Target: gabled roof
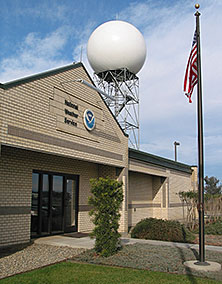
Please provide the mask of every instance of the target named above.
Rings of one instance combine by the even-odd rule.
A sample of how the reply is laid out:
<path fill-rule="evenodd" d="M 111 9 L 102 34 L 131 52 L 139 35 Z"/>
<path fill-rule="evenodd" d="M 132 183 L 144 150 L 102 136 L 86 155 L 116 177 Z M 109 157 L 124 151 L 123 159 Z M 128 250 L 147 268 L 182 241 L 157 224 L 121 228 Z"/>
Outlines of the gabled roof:
<path fill-rule="evenodd" d="M 96 87 L 94 83 L 84 65 L 80 62 L 76 63 L 75 63 L 61 67 L 43 72 L 33 75 L 29 76 L 19 79 L 15 80 L 5 83 L 0 83 L 0 88 L 6 90 L 16 86 L 23 85 L 21 84 L 32 82 L 36 80 L 46 78 L 46 77 L 55 75 L 69 70 L 74 69 L 81 67 L 83 68 L 86 73 L 92 84 L 93 85 Z M 128 134 L 125 133 L 121 127 L 118 121 L 106 103 L 103 99 L 100 93 L 98 92 L 105 105 L 108 109 L 112 115 L 119 127 L 124 135 L 124 136 L 128 137 Z"/>
<path fill-rule="evenodd" d="M 191 174 L 192 172 L 191 166 L 178 162 L 158 156 L 141 151 L 130 148 L 129 149 L 129 158 L 137 160 L 151 164 L 164 167 L 167 168 L 183 172 Z"/>
<path fill-rule="evenodd" d="M 82 66 L 83 68 L 83 64 L 79 62 L 80 63 L 75 63 L 61 67 L 43 72 L 33 75 L 29 76 L 19 79 L 11 81 L 6 83 L 0 84 L 0 88 L 4 89 L 8 90 L 7 89 L 30 82 L 40 79 L 55 75 L 59 73 L 73 69 L 75 69 Z"/>

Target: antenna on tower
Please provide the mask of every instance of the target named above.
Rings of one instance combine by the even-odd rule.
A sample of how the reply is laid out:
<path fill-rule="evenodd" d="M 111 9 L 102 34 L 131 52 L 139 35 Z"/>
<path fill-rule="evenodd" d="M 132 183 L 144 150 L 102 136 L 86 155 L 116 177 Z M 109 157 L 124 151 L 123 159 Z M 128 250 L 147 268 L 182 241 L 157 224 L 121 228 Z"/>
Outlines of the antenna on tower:
<path fill-rule="evenodd" d="M 82 62 L 82 58 L 83 46 L 81 46 L 80 53 L 80 62 Z"/>
<path fill-rule="evenodd" d="M 146 55 L 146 47 L 144 38 L 138 29 L 132 25 L 126 22 L 116 20 L 114 21 L 106 22 L 97 28 L 90 36 L 87 47 L 87 54 L 89 62 L 94 71 L 94 79 L 97 86 L 104 93 L 108 95 L 102 97 L 113 113 L 122 128 L 129 136 L 129 143 L 131 147 L 139 149 L 140 145 L 139 120 L 139 79 L 136 75 L 142 67 L 145 61 Z M 114 100 L 109 99 L 114 97 Z"/>

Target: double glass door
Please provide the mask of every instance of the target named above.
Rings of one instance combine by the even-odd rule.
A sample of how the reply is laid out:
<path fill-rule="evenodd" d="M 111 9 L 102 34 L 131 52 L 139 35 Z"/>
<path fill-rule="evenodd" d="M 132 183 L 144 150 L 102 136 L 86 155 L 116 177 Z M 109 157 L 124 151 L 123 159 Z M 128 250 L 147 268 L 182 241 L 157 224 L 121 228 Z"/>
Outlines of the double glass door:
<path fill-rule="evenodd" d="M 34 171 L 32 177 L 32 197 L 31 220 L 31 234 L 33 237 L 36 236 L 46 235 L 67 232 L 77 231 L 78 213 L 78 176 L 74 175 L 59 174 L 42 172 Z"/>

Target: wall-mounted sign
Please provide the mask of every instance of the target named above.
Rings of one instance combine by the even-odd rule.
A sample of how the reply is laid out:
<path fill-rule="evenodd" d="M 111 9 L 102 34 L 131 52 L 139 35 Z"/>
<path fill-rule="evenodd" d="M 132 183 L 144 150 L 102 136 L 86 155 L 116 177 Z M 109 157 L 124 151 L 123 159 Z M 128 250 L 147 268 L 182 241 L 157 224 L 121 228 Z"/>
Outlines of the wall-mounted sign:
<path fill-rule="evenodd" d="M 73 102 L 67 101 L 65 98 L 65 105 L 66 105 L 76 110 L 78 110 L 78 105 L 71 103 Z"/>
<path fill-rule="evenodd" d="M 55 87 L 53 95 L 53 99 L 50 99 L 50 112 L 56 116 L 56 129 L 59 131 L 73 135 L 74 135 L 80 139 L 82 138 L 97 142 L 99 141 L 100 137 L 106 137 L 107 133 L 104 133 L 104 116 L 102 107 L 89 95 L 88 101 L 85 95 L 81 99 L 81 93 L 75 96 L 66 92 Z M 94 131 L 96 127 L 96 132 Z M 101 134 L 101 136 L 98 135 Z"/>
<path fill-rule="evenodd" d="M 71 126 L 77 127 L 77 123 L 75 121 L 71 120 L 66 117 L 65 116 L 64 121 L 65 123 L 69 125 L 73 125 Z"/>
<path fill-rule="evenodd" d="M 66 108 L 63 110 L 65 111 L 65 115 L 71 116 L 73 118 L 78 118 L 78 114 L 77 114 L 73 111 L 71 111 Z M 77 127 L 77 122 L 73 121 L 74 120 L 66 117 L 64 117 L 64 122 L 69 125 L 71 125 Z M 71 103 L 73 102 L 67 101 L 65 98 L 65 105 L 73 109 L 78 111 L 78 105 Z"/>
<path fill-rule="evenodd" d="M 94 129 L 95 125 L 95 119 L 94 114 L 91 110 L 87 109 L 84 111 L 83 120 L 84 124 L 87 130 L 92 131 Z"/>

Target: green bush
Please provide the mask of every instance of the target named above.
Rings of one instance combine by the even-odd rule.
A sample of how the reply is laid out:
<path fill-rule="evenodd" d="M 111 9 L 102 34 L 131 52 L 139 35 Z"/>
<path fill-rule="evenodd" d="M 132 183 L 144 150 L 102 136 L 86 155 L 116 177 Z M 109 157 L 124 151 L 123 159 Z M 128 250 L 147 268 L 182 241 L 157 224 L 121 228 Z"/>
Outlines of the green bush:
<path fill-rule="evenodd" d="M 119 238 L 120 238 L 120 234 L 118 233 L 120 214 L 119 212 L 121 204 L 123 200 L 123 195 L 122 184 L 115 180 L 108 178 L 101 178 L 97 179 L 91 179 L 91 191 L 93 195 L 90 197 L 88 203 L 94 207 L 90 212 L 90 216 L 93 216 L 93 222 L 95 225 L 92 235 L 96 237 L 95 244 L 95 251 L 100 255 L 106 257 L 115 254 L 121 246 Z"/>
<path fill-rule="evenodd" d="M 131 233 L 131 237 L 134 238 L 145 239 L 160 240 L 164 241 L 181 242 L 192 242 L 195 238 L 195 236 L 181 224 L 177 221 L 166 220 L 151 218 L 147 218 L 142 220 L 138 223 L 136 225 L 133 229 Z"/>
<path fill-rule="evenodd" d="M 220 235 L 222 235 L 222 221 L 220 220 L 216 220 L 218 221 L 215 221 L 211 223 L 205 224 L 205 234 Z M 199 227 L 198 227 L 192 232 L 194 233 L 198 233 L 199 231 Z"/>

